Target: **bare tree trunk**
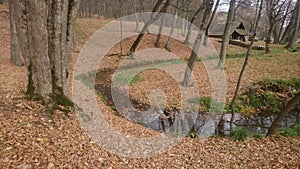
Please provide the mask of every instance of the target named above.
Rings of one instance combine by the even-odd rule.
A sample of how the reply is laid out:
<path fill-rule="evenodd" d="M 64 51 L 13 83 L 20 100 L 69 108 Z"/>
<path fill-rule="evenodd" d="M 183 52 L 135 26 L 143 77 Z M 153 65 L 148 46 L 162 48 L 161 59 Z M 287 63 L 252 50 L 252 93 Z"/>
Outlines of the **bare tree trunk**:
<path fill-rule="evenodd" d="M 141 11 L 143 14 L 143 18 L 142 18 L 145 26 L 146 24 L 146 20 L 144 16 L 144 7 L 143 0 L 140 0 L 141 7 Z M 145 32 L 149 33 L 148 27 L 145 31 Z M 163 0 L 158 0 L 162 2 L 157 2 L 161 4 L 162 4 Z"/>
<path fill-rule="evenodd" d="M 192 86 L 193 84 L 191 77 L 192 73 L 195 63 L 195 62 L 197 58 L 199 49 L 201 44 L 203 40 L 204 33 L 199 31 L 198 35 L 194 43 L 192 52 L 190 57 L 189 60 L 185 73 L 182 85 L 185 87 Z"/>
<path fill-rule="evenodd" d="M 284 44 L 288 41 L 291 34 L 291 30 L 293 29 L 295 21 L 295 13 L 296 15 L 295 10 L 292 14 L 292 16 L 288 25 L 285 29 L 285 30 L 281 38 L 280 43 L 283 44 Z"/>
<path fill-rule="evenodd" d="M 181 30 L 180 31 L 181 35 L 183 35 L 184 37 L 185 33 L 185 28 L 186 22 L 182 22 L 181 25 Z M 185 9 L 185 6 L 186 0 L 182 0 L 180 5 L 182 9 Z M 182 11 L 181 14 L 181 18 L 187 18 L 185 16 L 187 12 L 188 14 L 188 10 L 186 11 Z"/>
<path fill-rule="evenodd" d="M 265 52 L 266 54 L 270 54 L 271 53 L 270 49 L 270 45 L 272 41 L 271 39 L 273 30 L 274 28 L 274 24 L 272 23 L 270 23 L 270 27 L 267 33 L 266 41 L 265 46 Z"/>
<path fill-rule="evenodd" d="M 14 17 L 17 27 L 17 31 L 19 35 L 19 40 L 22 52 L 28 72 L 29 82 L 28 80 L 27 94 L 31 96 L 31 97 L 37 95 L 43 99 L 43 101 L 51 107 L 55 104 L 63 104 L 66 106 L 73 106 L 72 102 L 68 99 L 68 93 L 67 80 L 69 73 L 70 53 L 72 49 L 72 43 L 75 19 L 78 11 L 79 0 L 71 0 L 52 2 L 54 1 L 26 0 L 20 2 L 13 0 L 15 14 Z"/>
<path fill-rule="evenodd" d="M 280 39 L 278 27 L 278 23 L 276 23 L 280 21 L 276 21 L 275 24 L 273 31 L 274 42 L 272 43 L 277 44 L 281 43 L 280 42 Z"/>
<path fill-rule="evenodd" d="M 139 19 L 137 14 L 136 5 L 136 0 L 133 0 L 133 4 L 132 2 L 133 6 L 133 10 L 136 22 L 136 27 L 135 32 L 139 32 Z"/>
<path fill-rule="evenodd" d="M 193 16 L 189 24 L 188 30 L 185 41 L 184 40 L 184 44 L 189 45 L 190 43 L 190 38 L 192 30 L 193 24 L 196 18 L 199 14 L 201 12 L 205 9 L 204 4 L 204 2 L 203 2 Z"/>
<path fill-rule="evenodd" d="M 215 6 L 215 7 L 210 18 L 209 22 L 205 31 L 205 35 L 203 45 L 205 45 L 206 47 L 207 43 L 209 34 L 209 30 L 213 20 L 217 12 L 220 2 L 220 0 L 217 0 Z"/>
<path fill-rule="evenodd" d="M 181 1 L 177 0 L 176 6 L 173 19 L 170 32 L 168 38 L 165 48 L 167 48 L 165 49 L 171 52 L 170 46 L 172 38 L 174 32 L 174 28 L 176 25 L 177 17 L 178 13 L 179 3 Z"/>
<path fill-rule="evenodd" d="M 295 25 L 290 39 L 288 45 L 284 48 L 288 48 L 286 49 L 292 48 L 294 44 L 297 40 L 298 39 L 298 35 L 300 23 L 300 0 L 297 0 L 295 12 L 295 22 L 294 26 Z"/>
<path fill-rule="evenodd" d="M 69 6 L 68 23 L 69 29 L 68 33 L 69 32 L 71 36 L 67 36 L 68 40 L 67 39 L 68 44 L 67 44 L 70 51 L 73 50 L 74 52 L 78 52 L 77 48 L 76 35 L 75 26 L 75 22 L 78 16 L 80 4 L 79 0 L 72 0 L 70 5 Z"/>
<path fill-rule="evenodd" d="M 300 101 L 300 93 L 296 94 L 282 109 L 281 112 L 274 121 L 270 127 L 267 135 L 269 136 L 272 135 L 276 134 L 277 131 L 280 126 L 282 121 L 284 120 L 287 115 Z"/>
<path fill-rule="evenodd" d="M 82 18 L 84 17 L 84 12 L 83 5 L 84 1 L 82 0 L 80 0 L 80 4 L 79 7 L 80 5 L 79 12 L 79 17 Z"/>
<path fill-rule="evenodd" d="M 90 0 L 84 0 L 88 2 L 87 10 L 88 16 L 88 18 L 91 18 L 93 16 L 94 6 L 94 1 Z"/>
<path fill-rule="evenodd" d="M 32 78 L 33 84 L 29 87 L 34 90 L 27 92 L 31 95 L 37 94 L 44 98 L 44 100 L 48 105 L 50 99 L 49 94 L 52 93 L 52 82 L 51 67 L 50 60 L 48 56 L 48 38 L 47 34 L 48 34 L 46 23 L 47 23 L 47 7 L 45 2 L 36 0 L 25 1 L 25 10 L 27 11 L 28 21 L 27 19 L 28 36 L 28 40 L 29 44 L 28 46 L 30 54 L 30 65 L 32 69 L 30 70 L 32 74 Z M 58 48 L 61 46 L 54 46 Z M 58 31 L 57 34 L 61 34 Z M 57 67 L 59 68 L 59 64 Z M 61 44 L 56 44 L 59 45 Z"/>
<path fill-rule="evenodd" d="M 212 9 L 213 5 L 213 1 L 211 0 L 205 0 L 203 3 L 204 8 L 205 10 L 204 14 L 202 18 L 202 23 L 201 23 L 199 32 L 193 46 L 193 49 L 190 57 L 188 63 L 185 73 L 182 85 L 185 87 L 190 86 L 194 85 L 193 84 L 191 77 L 192 73 L 198 54 L 199 49 L 201 44 L 202 44 L 206 27 L 207 27 L 208 21 L 211 14 Z"/>
<path fill-rule="evenodd" d="M 221 117 L 217 125 L 217 128 L 215 132 L 216 135 L 224 137 L 225 135 L 224 125 L 225 123 L 225 118 L 224 120 L 225 113 L 223 112 Z"/>
<path fill-rule="evenodd" d="M 230 7 L 228 13 L 226 24 L 223 35 L 222 41 L 222 45 L 220 55 L 220 59 L 217 67 L 221 69 L 224 69 L 225 67 L 225 63 L 227 51 L 228 46 L 230 38 L 230 33 L 231 27 L 233 20 L 235 8 L 236 0 L 231 0 L 230 3 Z"/>
<path fill-rule="evenodd" d="M 147 31 L 151 24 L 155 22 L 161 15 L 159 14 L 164 13 L 165 13 L 170 4 L 171 0 L 168 0 L 166 1 L 161 9 L 158 14 L 153 14 L 158 11 L 159 7 L 162 3 L 163 1 L 158 0 L 158 1 L 155 6 L 152 12 L 153 12 L 148 22 L 146 22 L 143 28 L 135 41 L 131 47 L 127 55 L 132 58 L 133 58 L 133 55 L 136 50 L 137 47 L 145 33 Z"/>
<path fill-rule="evenodd" d="M 187 0 L 186 3 L 187 3 L 186 6 L 186 11 L 185 15 L 184 19 L 185 17 L 186 22 L 183 22 L 182 25 L 183 29 L 181 34 L 184 36 L 184 34 L 185 36 L 188 30 L 189 24 L 188 20 L 189 22 L 189 18 L 190 12 L 189 13 L 191 1 L 189 0 Z M 185 2 L 184 0 L 183 5 L 184 7 Z"/>
<path fill-rule="evenodd" d="M 17 34 L 16 25 L 15 21 L 13 17 L 14 15 L 13 5 L 10 1 L 9 6 L 10 19 L 11 37 L 10 54 L 10 59 L 11 63 L 15 64 L 15 65 L 20 67 L 23 66 L 23 62 L 22 58 L 21 51 L 19 44 L 18 36 Z"/>
<path fill-rule="evenodd" d="M 159 47 L 160 45 L 160 41 L 163 29 L 165 20 L 164 15 L 160 17 L 160 23 L 159 30 L 155 44 L 156 47 Z"/>
<path fill-rule="evenodd" d="M 277 20 L 281 20 L 281 15 L 283 12 L 284 6 L 287 2 L 287 0 L 283 1 L 271 0 L 266 0 L 266 4 L 267 14 L 269 22 L 269 29 L 267 33 L 265 48 L 265 52 L 266 54 L 270 54 L 270 47 L 272 35 L 277 28 L 275 27 L 278 27 L 277 22 Z M 273 37 L 277 39 L 273 39 L 277 41 L 279 39 L 275 36 L 276 37 Z M 276 33 L 277 35 L 277 32 Z"/>
<path fill-rule="evenodd" d="M 272 5 L 274 4 L 273 0 L 267 0 L 266 3 L 267 8 L 267 12 L 269 23 L 269 27 L 266 38 L 265 48 L 265 52 L 266 54 L 270 54 L 271 53 L 270 50 L 270 45 L 272 41 L 271 42 L 272 35 L 275 25 L 276 19 L 275 21 L 275 16 L 272 16 L 275 14 L 273 14 L 275 10 L 275 6 Z"/>
<path fill-rule="evenodd" d="M 28 49 L 29 43 L 28 38 L 29 40 L 28 29 L 28 18 L 26 14 L 25 3 L 24 1 L 11 0 L 10 3 L 11 6 L 13 11 L 13 19 L 15 22 L 17 32 L 18 36 L 19 48 L 20 46 L 21 51 L 24 61 L 24 63 L 27 69 L 28 79 L 27 91 L 28 95 L 32 90 L 31 86 L 33 86 L 32 73 L 32 68 L 31 64 L 29 48 Z"/>
<path fill-rule="evenodd" d="M 283 16 L 282 20 L 279 32 L 279 39 L 280 39 L 279 43 L 281 43 L 281 40 L 284 26 L 286 23 L 287 13 L 288 15 L 291 4 L 292 0 L 289 0 L 286 10 L 284 17 Z"/>
<path fill-rule="evenodd" d="M 243 75 L 248 63 L 249 56 L 251 55 L 252 47 L 254 43 L 255 38 L 258 26 L 259 21 L 260 19 L 263 6 L 263 0 L 257 0 L 256 11 L 254 26 L 253 36 L 251 38 L 251 42 L 249 47 L 248 48 L 244 63 L 241 70 L 238 80 L 236 88 L 233 99 L 232 100 L 230 106 L 232 117 L 231 115 L 230 126 L 230 133 L 234 132 L 233 131 L 233 126 L 235 115 L 235 111 L 234 104 L 238 95 L 238 94 L 240 87 L 241 82 Z"/>
<path fill-rule="evenodd" d="M 123 42 L 122 44 L 123 40 L 123 19 L 122 21 L 123 13 L 123 4 L 122 0 L 119 0 L 120 6 L 120 16 L 121 14 L 120 19 L 120 54 L 122 57 L 123 53 Z"/>

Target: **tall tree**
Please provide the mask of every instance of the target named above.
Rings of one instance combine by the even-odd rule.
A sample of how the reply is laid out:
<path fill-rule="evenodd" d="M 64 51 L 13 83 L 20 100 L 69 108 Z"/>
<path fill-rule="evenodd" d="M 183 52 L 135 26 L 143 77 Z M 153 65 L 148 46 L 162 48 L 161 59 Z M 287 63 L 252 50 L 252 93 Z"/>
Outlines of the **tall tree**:
<path fill-rule="evenodd" d="M 193 46 L 193 49 L 190 57 L 188 63 L 185 73 L 182 85 L 186 87 L 188 86 L 192 86 L 193 84 L 192 79 L 191 81 L 191 76 L 198 54 L 198 52 L 203 41 L 203 39 L 205 35 L 205 30 L 207 26 L 211 13 L 213 5 L 213 0 L 204 0 L 203 3 L 203 4 L 205 11 L 203 15 L 201 24 L 199 30 L 199 32 Z"/>
<path fill-rule="evenodd" d="M 227 50 L 230 38 L 230 32 L 234 16 L 235 7 L 236 3 L 236 0 L 230 0 L 230 5 L 229 9 L 226 23 L 223 35 L 222 41 L 222 45 L 220 53 L 220 59 L 217 67 L 222 69 L 225 68 L 225 63 Z"/>
<path fill-rule="evenodd" d="M 273 31 L 273 40 L 274 38 L 273 44 L 279 44 L 280 42 L 280 34 L 279 36 L 280 30 L 280 23 L 281 23 L 283 19 L 280 15 L 280 18 L 276 19 L 276 20 Z"/>
<path fill-rule="evenodd" d="M 10 59 L 11 63 L 12 63 L 18 66 L 23 66 L 23 62 L 20 48 L 19 43 L 16 27 L 16 24 L 13 18 L 14 14 L 13 6 L 12 5 L 10 1 L 9 3 L 9 7 L 10 19 L 11 37 L 10 54 Z"/>
<path fill-rule="evenodd" d="M 295 21 L 295 13 L 296 15 L 295 11 L 292 11 L 291 18 L 288 20 L 290 20 L 286 28 L 285 29 L 285 30 L 281 38 L 280 43 L 283 44 L 287 43 L 287 42 L 290 38 L 291 34 L 291 30 L 293 30 Z"/>
<path fill-rule="evenodd" d="M 238 80 L 235 92 L 232 100 L 230 104 L 231 114 L 232 114 L 230 122 L 230 133 L 234 132 L 233 131 L 233 124 L 235 116 L 235 109 L 234 105 L 236 101 L 236 99 L 238 95 L 239 89 L 240 91 L 240 86 L 243 75 L 248 64 L 248 60 L 250 55 L 251 55 L 252 49 L 256 35 L 257 30 L 259 21 L 261 17 L 261 14 L 263 6 L 263 0 L 257 0 L 256 5 L 256 11 L 253 27 L 253 34 L 251 38 L 251 42 L 248 48 L 243 66 L 242 67 Z"/>
<path fill-rule="evenodd" d="M 275 29 L 276 25 L 281 18 L 284 13 L 284 7 L 287 2 L 287 0 L 266 0 L 267 14 L 269 23 L 269 27 L 267 32 L 265 48 L 265 53 L 268 54 L 270 53 L 270 45 L 272 41 L 271 39 Z"/>
<path fill-rule="evenodd" d="M 140 0 L 141 12 L 143 16 L 142 15 L 142 19 L 144 23 L 144 25 L 148 24 L 146 22 L 145 14 L 143 13 L 145 12 L 144 5 L 144 0 Z M 147 27 L 146 32 L 149 33 L 149 29 Z M 159 2 L 160 3 L 163 1 Z"/>
<path fill-rule="evenodd" d="M 160 41 L 163 29 L 165 20 L 165 18 L 163 14 L 160 18 L 160 22 L 158 23 L 160 23 L 159 28 L 159 30 L 155 44 L 156 47 L 159 47 L 160 45 Z"/>
<path fill-rule="evenodd" d="M 203 2 L 198 9 L 194 14 L 189 24 L 188 30 L 184 43 L 185 44 L 187 45 L 190 44 L 190 39 L 193 26 L 193 24 L 198 15 L 205 9 L 204 4 L 204 2 Z"/>
<path fill-rule="evenodd" d="M 122 57 L 123 53 L 123 40 L 122 42 L 123 38 L 123 18 L 122 20 L 123 14 L 123 1 L 121 0 L 119 0 L 120 6 L 120 54 Z"/>
<path fill-rule="evenodd" d="M 133 0 L 132 4 L 133 6 L 133 10 L 135 18 L 136 23 L 136 27 L 135 32 L 139 32 L 139 19 L 137 13 L 136 4 L 136 0 Z"/>
<path fill-rule="evenodd" d="M 179 8 L 179 4 L 180 0 L 177 0 L 177 1 L 174 14 L 172 22 L 171 29 L 167 40 L 166 47 L 165 45 L 166 50 L 171 51 L 170 46 L 172 38 L 176 24 L 177 20 L 178 12 Z"/>
<path fill-rule="evenodd" d="M 162 0 L 158 0 L 152 11 L 152 13 L 148 22 L 146 22 L 137 38 L 132 45 L 127 55 L 132 58 L 133 58 L 133 55 L 136 50 L 137 47 L 144 35 L 147 31 L 151 24 L 155 22 L 161 15 L 161 14 L 166 12 L 171 2 L 171 0 L 168 0 L 163 4 L 163 1 Z M 159 10 L 159 8 L 162 4 L 164 5 L 162 6 L 163 7 Z M 158 13 L 156 14 L 157 11 L 159 11 Z"/>
<path fill-rule="evenodd" d="M 294 43 L 297 41 L 298 37 L 299 28 L 300 24 L 300 0 L 297 0 L 297 2 L 294 10 L 295 14 L 295 21 L 294 26 L 291 37 L 286 48 L 288 48 L 288 49 L 293 47 Z"/>
<path fill-rule="evenodd" d="M 189 24 L 191 22 L 187 22 L 189 21 L 190 11 L 191 1 L 193 0 L 183 0 L 182 2 L 182 6 L 183 10 L 185 7 L 186 11 L 183 13 L 183 17 L 181 18 L 185 18 L 186 21 L 184 22 L 182 22 L 182 26 L 181 33 L 182 37 L 183 35 L 184 37 L 187 32 L 187 28 L 188 30 Z"/>
<path fill-rule="evenodd" d="M 14 11 L 14 19 L 16 23 L 19 40 L 22 54 L 24 58 L 28 73 L 28 79 L 27 94 L 30 96 L 34 96 L 39 95 L 45 103 L 52 107 L 55 104 L 64 104 L 71 106 L 71 102 L 68 98 L 69 95 L 67 81 L 69 75 L 70 57 L 72 46 L 72 31 L 74 31 L 75 18 L 79 7 L 79 0 L 71 0 L 59 1 L 49 0 L 45 1 L 35 0 L 11 0 L 11 4 Z"/>
<path fill-rule="evenodd" d="M 284 27 L 286 23 L 287 15 L 289 14 L 292 1 L 293 0 L 289 0 L 289 1 L 286 7 L 285 13 L 282 19 L 280 28 L 279 33 L 279 43 L 281 43 L 281 39 Z"/>
<path fill-rule="evenodd" d="M 203 44 L 204 44 L 206 47 L 207 43 L 209 32 L 210 27 L 215 16 L 217 12 L 218 8 L 220 4 L 220 0 L 217 0 L 215 4 L 215 6 L 209 21 L 207 27 L 205 31 L 205 35 Z"/>

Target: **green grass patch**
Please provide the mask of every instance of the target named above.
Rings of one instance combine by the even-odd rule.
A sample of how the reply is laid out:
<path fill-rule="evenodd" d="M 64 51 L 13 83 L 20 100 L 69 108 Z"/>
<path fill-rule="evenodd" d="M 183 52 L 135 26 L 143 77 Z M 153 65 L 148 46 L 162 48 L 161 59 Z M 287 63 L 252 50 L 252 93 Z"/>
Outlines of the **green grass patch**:
<path fill-rule="evenodd" d="M 295 131 L 291 128 L 280 128 L 278 132 L 279 135 L 286 137 L 296 137 L 297 136 L 297 132 Z"/>
<path fill-rule="evenodd" d="M 226 58 L 230 59 L 239 58 L 245 58 L 246 56 L 246 52 L 245 54 L 239 53 L 241 54 L 230 54 L 226 55 Z"/>
<path fill-rule="evenodd" d="M 95 71 L 91 71 L 84 74 L 81 74 L 74 78 L 77 80 L 81 81 L 83 83 L 92 90 L 94 90 L 94 81 L 92 81 L 91 77 L 96 77 L 97 71 L 98 70 L 93 70 Z"/>
<path fill-rule="evenodd" d="M 238 128 L 240 129 L 238 129 L 234 131 L 233 130 L 232 137 L 237 141 L 244 141 L 248 138 L 251 137 L 251 131 L 250 131 L 246 129 Z"/>
<path fill-rule="evenodd" d="M 278 132 L 279 135 L 286 137 L 295 137 L 300 136 L 300 124 L 297 124 L 295 127 L 291 128 L 284 127 L 279 129 Z"/>
<path fill-rule="evenodd" d="M 222 113 L 224 109 L 224 103 L 220 102 L 215 100 L 210 97 L 201 97 L 203 98 L 197 97 L 195 97 L 188 100 L 188 102 L 192 104 L 195 104 L 200 106 L 200 111 L 203 112 L 218 112 Z"/>
<path fill-rule="evenodd" d="M 235 130 L 234 130 L 232 134 L 231 133 L 231 137 L 233 137 L 235 141 L 244 141 L 249 138 L 253 138 L 262 139 L 263 137 L 260 133 L 256 132 L 253 132 L 247 129 L 243 128 L 239 128 Z"/>
<path fill-rule="evenodd" d="M 104 94 L 97 90 L 95 90 L 95 86 L 94 79 L 90 78 L 92 77 L 96 77 L 97 71 L 98 70 L 93 70 L 95 71 L 91 71 L 87 73 L 78 75 L 75 79 L 80 81 L 85 85 L 91 90 L 95 92 L 101 99 L 102 101 L 107 102 L 108 99 L 107 98 Z"/>
<path fill-rule="evenodd" d="M 185 61 L 181 59 L 171 59 L 167 60 L 161 60 L 145 61 L 139 62 L 127 63 L 127 64 L 122 66 L 117 69 L 121 70 L 128 70 L 137 68 L 147 66 L 159 67 L 169 65 L 175 65 L 185 63 Z"/>
<path fill-rule="evenodd" d="M 214 54 L 210 55 L 209 55 L 199 58 L 198 57 L 196 61 L 199 62 L 211 60 L 215 59 L 219 59 L 219 55 Z"/>
<path fill-rule="evenodd" d="M 130 85 L 130 86 L 139 82 L 145 81 L 144 80 L 144 78 L 138 75 L 137 75 L 132 78 L 132 75 L 130 74 L 118 74 L 117 76 L 116 74 L 115 81 L 116 82 L 120 84 L 129 85 Z"/>

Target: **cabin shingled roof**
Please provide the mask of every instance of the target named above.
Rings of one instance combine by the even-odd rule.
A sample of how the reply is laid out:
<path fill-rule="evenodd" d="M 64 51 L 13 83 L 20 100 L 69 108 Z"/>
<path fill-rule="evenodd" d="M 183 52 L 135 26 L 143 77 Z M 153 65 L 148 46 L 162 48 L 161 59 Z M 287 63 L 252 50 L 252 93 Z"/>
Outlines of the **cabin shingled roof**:
<path fill-rule="evenodd" d="M 209 35 L 221 35 L 221 36 L 223 35 L 226 23 L 220 23 L 218 24 L 209 31 Z M 242 29 L 237 29 L 241 23 L 242 22 L 234 22 L 231 27 L 230 34 L 232 34 L 235 30 L 238 34 L 246 36 L 247 34 L 248 36 L 248 32 L 246 30 Z"/>

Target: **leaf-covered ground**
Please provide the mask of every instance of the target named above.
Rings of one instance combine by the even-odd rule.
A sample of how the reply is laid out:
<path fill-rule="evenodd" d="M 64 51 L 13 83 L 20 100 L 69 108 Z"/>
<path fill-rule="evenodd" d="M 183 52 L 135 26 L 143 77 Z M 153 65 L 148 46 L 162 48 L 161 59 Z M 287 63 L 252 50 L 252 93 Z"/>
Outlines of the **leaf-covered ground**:
<path fill-rule="evenodd" d="M 0 168 L 102 168 L 106 169 L 133 168 L 226 168 L 298 168 L 300 164 L 300 144 L 299 140 L 291 138 L 276 137 L 266 138 L 261 140 L 257 139 L 251 139 L 244 142 L 236 142 L 229 138 L 210 138 L 201 143 L 198 139 L 184 138 L 181 143 L 164 153 L 150 158 L 139 159 L 120 157 L 106 151 L 91 141 L 81 128 L 76 115 L 72 113 L 67 117 L 61 112 L 56 112 L 51 114 L 38 102 L 25 100 L 24 93 L 26 86 L 26 69 L 17 67 L 13 65 L 9 62 L 9 41 L 10 37 L 9 29 L 8 16 L 7 12 L 2 12 L 2 9 L 7 9 L 7 7 L 0 6 L 0 82 Z M 114 128 L 122 133 L 139 137 L 146 137 L 158 134 L 126 120 L 114 115 L 109 108 L 99 100 L 102 112 L 105 117 Z M 275 66 L 270 62 L 266 62 L 270 67 L 259 65 L 260 69 L 253 69 L 253 71 L 261 73 L 262 70 L 267 71 L 269 75 L 279 76 L 281 75 L 271 70 Z M 78 20 L 79 24 L 84 24 L 92 21 L 82 20 Z M 101 26 L 97 20 L 88 26 L 94 25 Z M 86 32 L 94 32 L 90 28 Z M 228 71 L 236 72 L 228 67 Z M 86 27 L 82 27 L 83 33 Z M 276 60 L 277 64 L 282 60 Z M 231 61 L 240 63 L 241 61 Z M 85 34 L 89 37 L 89 33 Z M 239 67 L 238 63 L 235 67 Z"/>

